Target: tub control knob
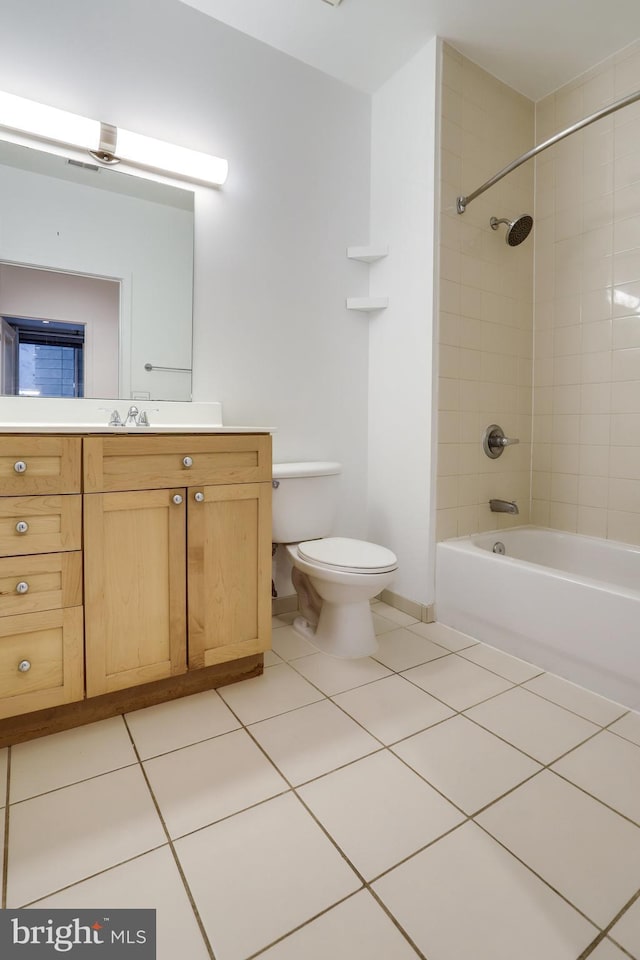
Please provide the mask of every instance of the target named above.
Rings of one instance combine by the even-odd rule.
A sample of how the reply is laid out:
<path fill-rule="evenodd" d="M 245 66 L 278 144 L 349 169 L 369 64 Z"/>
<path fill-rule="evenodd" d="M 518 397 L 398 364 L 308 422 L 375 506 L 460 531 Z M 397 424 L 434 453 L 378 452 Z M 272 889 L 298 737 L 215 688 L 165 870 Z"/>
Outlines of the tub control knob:
<path fill-rule="evenodd" d="M 518 438 L 510 438 L 505 435 L 503 430 L 498 424 L 491 424 L 486 428 L 483 440 L 483 450 L 488 457 L 495 459 L 501 456 L 505 447 L 517 444 L 520 442 Z"/>
<path fill-rule="evenodd" d="M 19 521 L 16 525 L 15 529 L 18 534 L 25 534 L 29 528 L 29 524 L 25 521 Z"/>
<path fill-rule="evenodd" d="M 18 665 L 19 672 L 24 673 L 28 672 L 31 668 L 31 662 L 25 659 L 21 661 Z"/>
<path fill-rule="evenodd" d="M 14 468 L 15 472 L 20 473 L 24 473 L 27 469 L 27 464 L 23 461 L 19 460 L 14 464 Z"/>
<path fill-rule="evenodd" d="M 25 581 L 20 581 L 16 586 L 16 592 L 19 594 L 26 594 L 29 589 L 29 584 Z"/>

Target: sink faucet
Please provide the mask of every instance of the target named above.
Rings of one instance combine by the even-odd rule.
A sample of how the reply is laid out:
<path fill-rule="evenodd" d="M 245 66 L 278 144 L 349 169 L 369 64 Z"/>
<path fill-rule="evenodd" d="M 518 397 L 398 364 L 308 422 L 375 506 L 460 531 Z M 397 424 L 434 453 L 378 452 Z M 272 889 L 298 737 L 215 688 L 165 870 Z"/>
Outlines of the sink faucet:
<path fill-rule="evenodd" d="M 126 419 L 124 422 L 124 426 L 127 426 L 131 424 L 136 425 L 138 424 L 137 418 L 139 413 L 138 409 L 134 404 L 129 408 Z"/>
<path fill-rule="evenodd" d="M 519 510 L 516 501 L 507 501 L 499 499 L 490 499 L 489 504 L 492 512 L 505 513 L 515 515 L 519 515 Z"/>

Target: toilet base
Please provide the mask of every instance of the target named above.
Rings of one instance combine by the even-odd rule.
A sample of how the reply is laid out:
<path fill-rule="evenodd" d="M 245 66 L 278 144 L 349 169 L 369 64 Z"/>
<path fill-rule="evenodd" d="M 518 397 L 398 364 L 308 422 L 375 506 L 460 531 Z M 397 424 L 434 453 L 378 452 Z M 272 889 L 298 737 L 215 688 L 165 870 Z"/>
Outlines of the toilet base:
<path fill-rule="evenodd" d="M 325 599 L 322 603 L 318 622 L 316 627 L 303 617 L 296 617 L 293 623 L 293 629 L 297 634 L 310 642 L 322 652 L 340 659 L 354 659 L 369 656 L 377 651 L 378 644 L 374 629 L 371 608 L 368 600 L 350 603 L 333 603 Z"/>

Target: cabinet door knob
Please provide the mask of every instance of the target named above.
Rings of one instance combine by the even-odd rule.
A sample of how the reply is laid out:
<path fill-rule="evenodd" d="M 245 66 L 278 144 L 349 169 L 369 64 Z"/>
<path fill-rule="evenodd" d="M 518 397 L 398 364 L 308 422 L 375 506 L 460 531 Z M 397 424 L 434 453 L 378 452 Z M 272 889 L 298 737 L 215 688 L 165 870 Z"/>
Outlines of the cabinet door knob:
<path fill-rule="evenodd" d="M 185 468 L 191 468 L 193 464 L 193 459 L 189 456 L 185 456 L 182 461 Z"/>
<path fill-rule="evenodd" d="M 173 495 L 172 500 L 174 504 L 178 505 L 182 504 L 183 500 L 183 499 L 182 495 L 178 494 L 174 494 L 176 495 Z"/>
<path fill-rule="evenodd" d="M 27 581 L 22 581 L 16 584 L 16 592 L 19 594 L 26 594 L 29 589 L 29 585 Z"/>
<path fill-rule="evenodd" d="M 22 673 L 28 672 L 31 668 L 31 662 L 25 659 L 21 661 L 18 665 L 18 670 Z"/>
<path fill-rule="evenodd" d="M 194 498 L 196 502 L 203 502 L 205 498 L 204 493 L 200 492 L 196 492 L 194 495 Z"/>
<path fill-rule="evenodd" d="M 16 529 L 17 533 L 21 534 L 25 534 L 29 528 L 29 524 L 25 521 L 19 521 L 16 525 L 15 529 Z"/>
<path fill-rule="evenodd" d="M 27 470 L 27 466 L 26 462 L 20 460 L 14 463 L 14 468 L 15 472 L 19 473 L 23 473 Z"/>

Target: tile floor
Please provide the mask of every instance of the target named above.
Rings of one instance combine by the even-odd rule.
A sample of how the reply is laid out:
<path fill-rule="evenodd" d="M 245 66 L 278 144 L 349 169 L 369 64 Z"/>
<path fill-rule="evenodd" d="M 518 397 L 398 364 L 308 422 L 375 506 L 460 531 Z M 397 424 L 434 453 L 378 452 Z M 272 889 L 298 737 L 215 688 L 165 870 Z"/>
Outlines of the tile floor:
<path fill-rule="evenodd" d="M 381 603 L 373 604 L 380 647 L 374 658 L 344 663 L 324 656 L 296 635 L 283 617 L 276 619 L 264 676 L 0 751 L 0 840 L 4 837 L 3 906 L 157 908 L 158 960 L 242 960 L 259 955 L 262 960 L 527 960 L 640 960 L 640 715 L 438 624 L 423 624 Z"/>

